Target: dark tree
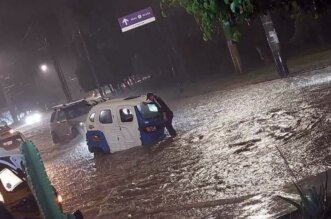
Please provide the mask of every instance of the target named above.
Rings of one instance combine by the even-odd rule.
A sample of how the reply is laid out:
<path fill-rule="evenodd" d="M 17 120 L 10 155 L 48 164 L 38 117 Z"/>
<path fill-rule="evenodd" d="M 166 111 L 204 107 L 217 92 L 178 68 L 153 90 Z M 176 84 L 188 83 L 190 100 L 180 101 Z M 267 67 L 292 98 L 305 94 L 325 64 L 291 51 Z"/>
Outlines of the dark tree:
<path fill-rule="evenodd" d="M 182 6 L 189 14 L 193 15 L 195 19 L 200 26 L 206 40 L 211 38 L 215 30 L 215 25 L 222 24 L 226 27 L 230 28 L 231 34 L 231 38 L 236 41 L 238 41 L 240 37 L 240 33 L 237 28 L 237 25 L 255 18 L 256 17 L 262 15 L 266 15 L 268 11 L 279 10 L 292 14 L 297 13 L 298 9 L 306 13 L 310 13 L 316 16 L 330 10 L 331 4 L 330 0 L 161 0 L 161 7 Z"/>

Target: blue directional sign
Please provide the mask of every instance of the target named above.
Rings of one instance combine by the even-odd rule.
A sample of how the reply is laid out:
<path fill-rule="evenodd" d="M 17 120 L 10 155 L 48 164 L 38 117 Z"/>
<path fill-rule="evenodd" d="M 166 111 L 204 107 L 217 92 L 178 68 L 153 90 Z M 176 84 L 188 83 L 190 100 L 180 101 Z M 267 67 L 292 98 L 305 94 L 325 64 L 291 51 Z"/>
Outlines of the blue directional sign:
<path fill-rule="evenodd" d="M 156 19 L 154 15 L 151 7 L 149 7 L 134 13 L 118 18 L 118 21 L 120 25 L 122 32 L 125 32 L 136 28 L 155 21 Z"/>

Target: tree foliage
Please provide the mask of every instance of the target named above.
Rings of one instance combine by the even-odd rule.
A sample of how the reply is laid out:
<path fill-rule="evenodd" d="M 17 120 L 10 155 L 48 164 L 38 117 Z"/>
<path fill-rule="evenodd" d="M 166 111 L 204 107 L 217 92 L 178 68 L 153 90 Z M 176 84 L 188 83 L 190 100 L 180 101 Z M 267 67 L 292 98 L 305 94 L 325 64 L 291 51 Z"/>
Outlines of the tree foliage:
<path fill-rule="evenodd" d="M 200 27 L 203 33 L 203 38 L 206 40 L 211 39 L 216 27 L 216 25 L 221 24 L 228 30 L 230 30 L 231 37 L 234 41 L 238 41 L 240 37 L 240 33 L 237 28 L 237 25 L 242 23 L 247 22 L 257 16 L 265 14 L 269 11 L 276 10 L 282 10 L 287 13 L 297 13 L 298 9 L 307 13 L 312 13 L 315 17 L 324 12 L 330 10 L 331 2 L 328 0 L 161 0 L 161 7 L 163 10 L 163 15 L 166 16 L 165 11 L 166 8 L 176 6 L 182 6 L 189 14 L 193 15 Z"/>

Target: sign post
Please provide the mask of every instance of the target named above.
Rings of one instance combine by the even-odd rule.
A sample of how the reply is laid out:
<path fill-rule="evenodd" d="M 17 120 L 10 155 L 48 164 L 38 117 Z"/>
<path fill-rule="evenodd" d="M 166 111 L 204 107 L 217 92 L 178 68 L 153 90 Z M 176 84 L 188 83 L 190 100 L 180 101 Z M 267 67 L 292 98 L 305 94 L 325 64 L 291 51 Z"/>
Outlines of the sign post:
<path fill-rule="evenodd" d="M 149 8 L 146 8 L 137 12 L 118 18 L 118 21 L 121 28 L 122 32 L 125 32 L 136 28 L 147 24 L 155 21 L 156 19 L 154 15 L 151 7 L 147 7 Z"/>

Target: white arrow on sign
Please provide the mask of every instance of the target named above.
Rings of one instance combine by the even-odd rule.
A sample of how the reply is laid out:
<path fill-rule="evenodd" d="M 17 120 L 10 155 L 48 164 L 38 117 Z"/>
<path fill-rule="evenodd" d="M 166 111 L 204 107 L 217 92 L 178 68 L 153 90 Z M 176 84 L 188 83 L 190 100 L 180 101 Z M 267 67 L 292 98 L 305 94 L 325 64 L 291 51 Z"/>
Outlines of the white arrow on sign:
<path fill-rule="evenodd" d="M 127 26 L 129 21 L 128 19 L 124 18 L 122 22 L 123 23 Z"/>

